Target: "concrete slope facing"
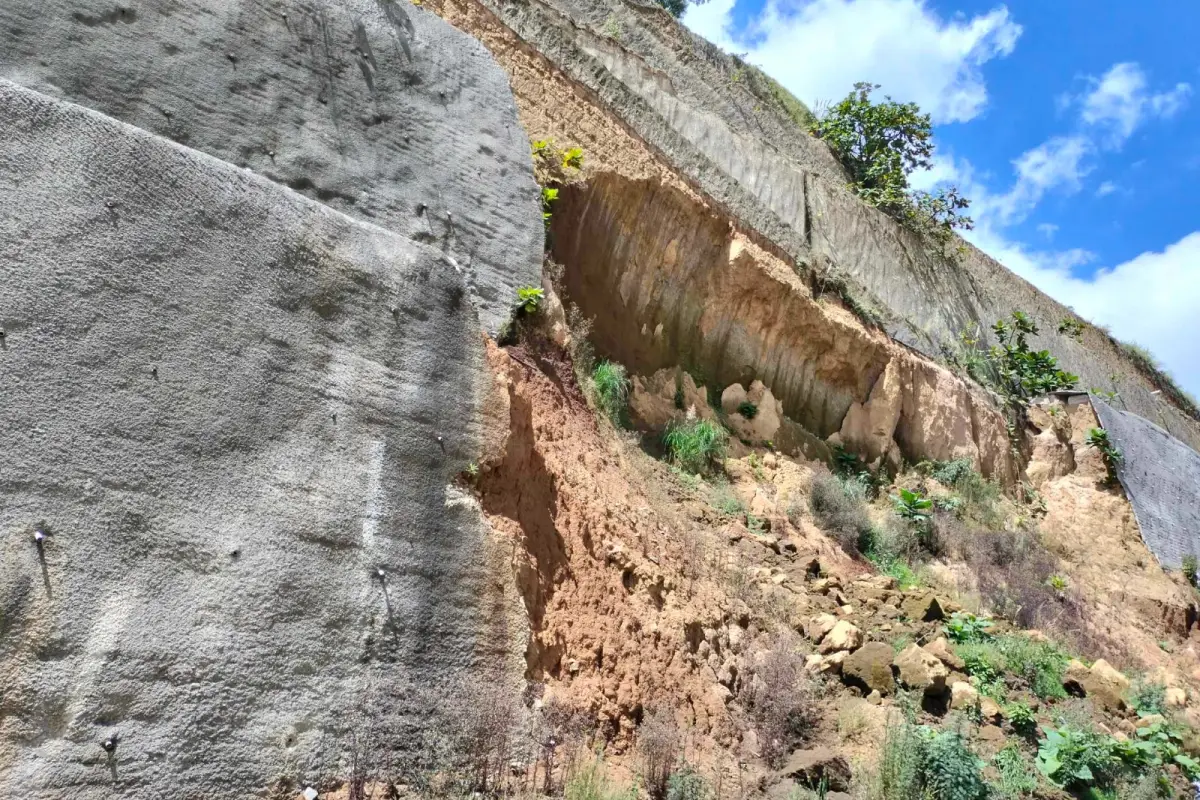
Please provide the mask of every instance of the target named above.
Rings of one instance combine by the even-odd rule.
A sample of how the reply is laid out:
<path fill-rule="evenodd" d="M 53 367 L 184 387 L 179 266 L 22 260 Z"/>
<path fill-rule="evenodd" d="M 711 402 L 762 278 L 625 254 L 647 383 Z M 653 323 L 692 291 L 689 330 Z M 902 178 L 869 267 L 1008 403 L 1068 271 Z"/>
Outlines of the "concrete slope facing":
<path fill-rule="evenodd" d="M 1094 396 L 1090 399 L 1099 420 L 1122 456 L 1116 473 L 1131 501 L 1144 542 L 1164 568 L 1178 569 L 1185 556 L 1200 556 L 1200 454 L 1158 426 L 1137 415 L 1117 409 Z"/>
<path fill-rule="evenodd" d="M 320 202 L 443 251 L 462 265 L 484 327 L 493 335 L 508 316 L 517 286 L 536 284 L 541 262 L 540 197 L 533 179 L 528 140 L 518 122 L 507 78 L 480 43 L 406 0 L 141 0 L 135 3 L 90 0 L 6 0 L 0 4 L 0 77 L 90 108 L 256 172 Z"/>
<path fill-rule="evenodd" d="M 337 760 L 339 727 L 364 692 L 435 686 L 481 663 L 500 664 L 509 648 L 506 613 L 488 564 L 479 508 L 450 487 L 451 478 L 478 456 L 484 367 L 478 316 L 469 301 L 467 280 L 442 253 L 324 207 L 265 179 L 87 110 L 0 80 L 0 493 L 0 797 L 229 797 L 259 793 L 276 777 L 313 781 Z"/>

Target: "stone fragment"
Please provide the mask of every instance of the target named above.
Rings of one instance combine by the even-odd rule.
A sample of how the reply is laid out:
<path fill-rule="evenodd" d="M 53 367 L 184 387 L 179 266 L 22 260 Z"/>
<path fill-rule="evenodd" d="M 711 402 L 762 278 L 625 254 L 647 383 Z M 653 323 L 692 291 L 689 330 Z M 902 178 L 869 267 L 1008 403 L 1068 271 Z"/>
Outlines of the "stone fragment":
<path fill-rule="evenodd" d="M 895 657 L 893 662 L 897 669 L 900 682 L 908 688 L 921 691 L 928 695 L 937 695 L 944 694 L 949 671 L 944 663 L 935 656 L 916 644 L 911 644 Z"/>
<path fill-rule="evenodd" d="M 1089 674 L 1089 670 L 1083 663 L 1076 659 L 1070 659 L 1064 672 L 1063 685 L 1067 692 L 1076 696 L 1086 696 L 1085 683 Z"/>
<path fill-rule="evenodd" d="M 822 653 L 828 653 L 840 651 L 854 650 L 862 646 L 864 637 L 860 629 L 848 620 L 840 620 L 822 641 L 820 647 Z"/>
<path fill-rule="evenodd" d="M 932 642 L 923 646 L 925 650 L 936 657 L 949 668 L 960 671 L 965 669 L 965 663 L 953 650 L 945 637 L 940 637 Z"/>
<path fill-rule="evenodd" d="M 950 688 L 951 694 L 951 708 L 957 710 L 969 710 L 977 706 L 979 702 L 979 693 L 972 685 L 964 681 L 957 681 L 952 683 Z"/>
<path fill-rule="evenodd" d="M 1184 708 L 1187 704 L 1187 693 L 1183 688 L 1177 687 L 1167 687 L 1165 694 L 1165 702 L 1168 707 L 1179 708 Z"/>
<path fill-rule="evenodd" d="M 846 651 L 839 651 L 823 657 L 820 666 L 819 671 L 823 673 L 834 674 L 840 674 L 846 659 L 850 653 Z"/>
<path fill-rule="evenodd" d="M 938 599 L 931 594 L 925 593 L 912 593 L 906 595 L 901 605 L 901 612 L 910 620 L 926 622 L 934 621 L 943 619 L 945 615 L 941 604 Z"/>
<path fill-rule="evenodd" d="M 830 631 L 838 624 L 839 620 L 831 614 L 824 613 L 814 617 L 805 627 L 805 632 L 810 641 L 816 644 L 821 642 Z"/>
<path fill-rule="evenodd" d="M 1094 663 L 1083 683 L 1086 694 L 1093 702 L 1112 712 L 1120 712 L 1126 709 L 1130 681 L 1126 676 L 1102 658 Z"/>
<path fill-rule="evenodd" d="M 892 669 L 893 651 L 890 645 L 879 642 L 868 642 L 852 653 L 843 664 L 842 676 L 845 682 L 863 687 L 867 690 L 876 690 L 883 694 L 890 694 L 895 690 L 895 683 Z"/>
<path fill-rule="evenodd" d="M 980 696 L 979 701 L 979 707 L 981 719 L 985 722 L 998 723 L 1002 717 L 1002 710 L 999 704 L 993 699 L 986 696 Z"/>

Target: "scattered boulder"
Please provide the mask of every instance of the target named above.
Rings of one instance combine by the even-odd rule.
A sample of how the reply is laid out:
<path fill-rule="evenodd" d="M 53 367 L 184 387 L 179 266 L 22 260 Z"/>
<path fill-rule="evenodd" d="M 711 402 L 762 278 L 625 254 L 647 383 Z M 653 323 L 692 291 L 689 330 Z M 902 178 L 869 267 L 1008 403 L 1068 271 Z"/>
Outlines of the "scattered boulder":
<path fill-rule="evenodd" d="M 1184 708 L 1187 704 L 1187 694 L 1185 689 L 1175 686 L 1171 686 L 1166 688 L 1165 697 L 1165 702 L 1168 707 L 1179 708 Z"/>
<path fill-rule="evenodd" d="M 928 695 L 940 695 L 945 693 L 949 671 L 943 662 L 917 644 L 911 644 L 895 657 L 893 662 L 897 669 L 900 683 L 911 689 L 919 690 Z"/>
<path fill-rule="evenodd" d="M 954 651 L 945 637 L 940 637 L 932 642 L 924 646 L 925 650 L 936 657 L 944 664 L 951 669 L 961 671 L 965 669 L 965 663 Z"/>
<path fill-rule="evenodd" d="M 986 723 L 999 723 L 1003 715 L 1002 709 L 998 703 L 993 699 L 986 696 L 979 696 L 979 709 L 981 719 Z"/>
<path fill-rule="evenodd" d="M 1126 709 L 1130 681 L 1125 675 L 1101 658 L 1094 663 L 1083 683 L 1083 687 L 1089 699 L 1111 712 L 1120 712 Z"/>
<path fill-rule="evenodd" d="M 901 612 L 910 620 L 925 622 L 937 621 L 943 619 L 945 615 L 942 605 L 934 595 L 927 593 L 911 593 L 906 595 L 901 605 Z"/>
<path fill-rule="evenodd" d="M 764 442 L 773 440 L 781 425 L 783 413 L 782 404 L 761 381 L 755 380 L 748 389 L 744 389 L 741 384 L 733 384 L 724 390 L 721 397 L 721 406 L 737 438 L 750 442 Z M 741 411 L 745 403 L 754 406 L 754 412 L 744 415 Z"/>
<path fill-rule="evenodd" d="M 863 634 L 859 628 L 847 620 L 840 620 L 824 638 L 821 643 L 820 648 L 822 653 L 829 653 L 837 651 L 844 651 L 855 650 L 862 646 L 864 639 Z"/>
<path fill-rule="evenodd" d="M 1069 661 L 1064 673 L 1063 682 L 1064 689 L 1070 694 L 1081 697 L 1086 695 L 1085 683 L 1089 675 L 1089 669 L 1081 662 L 1074 658 Z"/>
<path fill-rule="evenodd" d="M 834 674 L 840 674 L 846 659 L 850 653 L 846 651 L 839 651 L 825 656 L 822 658 L 819 670 L 821 673 Z"/>
<path fill-rule="evenodd" d="M 805 632 L 808 638 L 815 644 L 820 643 L 834 628 L 840 622 L 833 614 L 823 613 L 811 619 L 805 627 Z"/>
<path fill-rule="evenodd" d="M 789 778 L 802 786 L 813 788 L 825 783 L 829 790 L 843 791 L 849 788 L 851 777 L 850 767 L 844 757 L 825 747 L 819 747 L 808 750 L 798 750 L 792 753 L 780 773 L 780 778 Z"/>
<path fill-rule="evenodd" d="M 868 642 L 855 651 L 844 661 L 842 672 L 843 680 L 851 684 L 860 686 L 868 690 L 875 690 L 885 695 L 894 692 L 895 684 L 892 668 L 893 651 L 890 645 L 879 642 Z"/>
<path fill-rule="evenodd" d="M 634 376 L 631 381 L 631 391 L 629 397 L 629 411 L 631 423 L 640 430 L 661 431 L 674 419 L 684 416 L 691 408 L 699 419 L 716 419 L 716 414 L 708 404 L 705 388 L 697 386 L 691 376 L 678 367 L 661 369 L 648 377 Z"/>
<path fill-rule="evenodd" d="M 951 697 L 951 708 L 957 710 L 968 710 L 976 707 L 979 703 L 979 693 L 970 683 L 963 681 L 957 681 L 952 683 L 950 687 Z"/>

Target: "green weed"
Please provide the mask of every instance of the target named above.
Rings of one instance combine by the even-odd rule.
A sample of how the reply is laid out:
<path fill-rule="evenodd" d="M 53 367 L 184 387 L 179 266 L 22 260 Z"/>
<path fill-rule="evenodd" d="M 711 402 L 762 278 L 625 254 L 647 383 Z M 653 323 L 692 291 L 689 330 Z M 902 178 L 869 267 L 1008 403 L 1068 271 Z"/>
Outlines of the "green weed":
<path fill-rule="evenodd" d="M 616 425 L 622 424 L 627 408 L 630 386 L 624 366 L 605 360 L 598 363 L 593 370 L 590 383 L 596 404 L 603 413 Z"/>
<path fill-rule="evenodd" d="M 698 420 L 694 419 L 671 423 L 663 437 L 663 441 L 670 461 L 686 471 L 703 474 L 709 472 L 713 466 L 721 461 L 724 457 L 728 436 L 727 432 L 717 423 L 707 420 Z"/>

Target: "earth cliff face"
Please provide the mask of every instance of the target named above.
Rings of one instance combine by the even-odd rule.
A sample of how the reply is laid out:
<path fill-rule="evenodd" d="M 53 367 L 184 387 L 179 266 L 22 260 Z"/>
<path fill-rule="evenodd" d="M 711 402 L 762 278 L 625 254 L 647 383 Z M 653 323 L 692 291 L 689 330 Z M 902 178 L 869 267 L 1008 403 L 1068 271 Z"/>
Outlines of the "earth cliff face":
<path fill-rule="evenodd" d="M 960 331 L 990 336 L 990 326 L 1015 310 L 1027 312 L 1042 328 L 1032 343 L 1055 352 L 1064 367 L 1080 376 L 1080 388 L 1119 391 L 1128 411 L 1162 422 L 1176 436 L 1200 450 L 1200 421 L 1154 392 L 1160 389 L 1100 330 L 1088 325 L 1079 340 L 1055 331 L 1059 322 L 1075 314 L 969 244 L 951 258 L 874 208 L 865 205 L 845 188 L 846 178 L 825 144 L 809 135 L 783 105 L 766 77 L 682 27 L 657 5 L 630 0 L 554 0 L 514 3 L 501 0 L 434 0 L 427 4 L 459 27 L 480 37 L 511 74 L 519 103 L 532 74 L 528 68 L 514 69 L 529 53 L 513 52 L 506 39 L 520 40 L 522 50 L 532 50 L 554 74 L 615 115 L 627 131 L 660 157 L 674 174 L 764 248 L 781 254 L 803 273 L 844 275 L 884 318 L 888 335 L 934 359 L 958 345 Z M 588 120 L 562 108 L 557 127 L 582 128 Z M 526 112 L 523 119 L 532 132 L 540 130 Z"/>

